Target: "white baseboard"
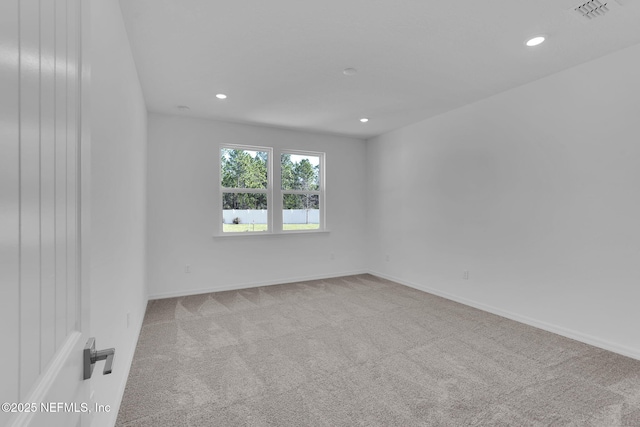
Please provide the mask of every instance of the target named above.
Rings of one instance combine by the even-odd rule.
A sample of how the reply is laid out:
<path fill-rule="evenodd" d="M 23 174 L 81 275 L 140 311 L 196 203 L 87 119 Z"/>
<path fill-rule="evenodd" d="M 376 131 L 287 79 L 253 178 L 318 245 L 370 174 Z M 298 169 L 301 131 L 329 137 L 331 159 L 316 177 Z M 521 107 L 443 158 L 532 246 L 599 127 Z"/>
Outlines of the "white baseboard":
<path fill-rule="evenodd" d="M 608 341 L 597 337 L 559 326 L 491 306 L 461 297 L 420 284 L 409 282 L 396 277 L 369 270 L 367 273 L 396 282 L 400 284 L 432 294 L 472 307 L 541 329 L 550 332 L 606 350 L 639 360 L 640 360 L 640 350 Z"/>
<path fill-rule="evenodd" d="M 118 390 L 118 395 L 116 401 L 118 403 L 111 408 L 108 426 L 115 426 L 127 383 L 129 374 L 132 364 L 144 319 L 148 302 L 148 299 L 146 299 L 142 308 L 136 327 L 137 327 L 135 337 L 132 343 L 132 350 L 129 357 L 127 359 L 125 365 L 119 364 L 119 367 L 125 367 L 126 371 Z"/>
<path fill-rule="evenodd" d="M 353 271 L 319 275 L 236 284 L 227 286 L 210 287 L 191 290 L 162 293 L 150 295 L 149 300 L 184 296 L 257 287 L 322 279 L 368 273 L 383 278 L 435 295 L 525 324 L 597 347 L 629 357 L 640 360 L 640 349 L 633 348 L 608 341 L 601 338 L 525 316 L 432 288 L 424 285 L 411 282 L 395 277 L 371 270 L 358 270 Z"/>
<path fill-rule="evenodd" d="M 215 286 L 190 290 L 184 290 L 153 294 L 149 296 L 149 300 L 161 299 L 168 298 L 209 293 L 258 287 L 298 282 L 331 278 L 368 273 L 368 271 L 363 269 L 354 271 L 334 273 L 323 275 L 306 276 L 293 278 L 276 279 L 274 280 L 236 284 L 225 286 Z"/>
<path fill-rule="evenodd" d="M 435 295 L 472 307 L 516 321 L 600 348 L 629 357 L 640 360 L 640 350 L 610 342 L 593 336 L 504 310 L 438 290 L 424 285 L 406 281 L 402 279 L 371 270 L 358 270 L 354 271 L 337 273 L 257 282 L 218 287 L 212 287 L 186 291 L 180 291 L 150 295 L 148 300 L 167 298 L 207 293 L 250 288 L 256 287 L 298 282 L 361 274 L 370 274 L 393 281 L 412 288 Z M 109 425 L 114 427 L 124 393 L 136 346 L 140 335 L 146 307 L 146 302 L 137 326 L 137 333 L 133 345 L 133 349 L 125 366 L 127 371 L 119 390 L 118 406 L 112 409 L 112 418 Z"/>

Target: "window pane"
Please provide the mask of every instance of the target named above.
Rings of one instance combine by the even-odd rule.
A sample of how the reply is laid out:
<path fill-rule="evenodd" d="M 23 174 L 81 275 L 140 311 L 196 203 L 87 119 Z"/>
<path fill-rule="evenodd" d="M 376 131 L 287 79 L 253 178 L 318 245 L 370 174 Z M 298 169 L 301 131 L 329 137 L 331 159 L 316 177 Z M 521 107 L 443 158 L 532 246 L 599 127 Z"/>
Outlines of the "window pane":
<path fill-rule="evenodd" d="M 319 170 L 320 168 L 320 157 L 311 155 L 300 155 L 285 153 L 281 154 L 281 168 L 282 190 L 319 190 L 320 182 Z"/>
<path fill-rule="evenodd" d="M 267 194 L 236 193 L 223 193 L 223 232 L 255 232 L 268 230 L 267 199 Z"/>
<path fill-rule="evenodd" d="M 320 229 L 319 218 L 319 196 L 316 194 L 285 194 L 283 197 L 283 230 L 299 230 Z"/>
<path fill-rule="evenodd" d="M 221 183 L 224 188 L 249 188 L 266 189 L 268 180 L 267 171 L 268 152 L 237 149 L 221 148 Z"/>

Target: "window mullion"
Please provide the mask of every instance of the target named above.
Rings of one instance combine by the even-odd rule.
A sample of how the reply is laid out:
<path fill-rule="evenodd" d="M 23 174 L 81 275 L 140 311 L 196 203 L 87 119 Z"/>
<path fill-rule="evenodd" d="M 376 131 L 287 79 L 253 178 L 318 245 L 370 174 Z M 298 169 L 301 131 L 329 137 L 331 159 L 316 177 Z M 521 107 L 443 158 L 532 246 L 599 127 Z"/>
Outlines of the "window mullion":
<path fill-rule="evenodd" d="M 221 187 L 221 192 L 226 193 L 237 193 L 258 194 L 268 194 L 269 190 L 267 189 L 241 188 L 231 188 Z"/>
<path fill-rule="evenodd" d="M 320 176 L 319 185 L 320 189 L 319 200 L 319 213 L 320 227 L 325 230 L 327 226 L 326 221 L 326 174 L 325 163 L 326 159 L 325 155 L 321 155 L 319 160 L 320 164 L 319 170 Z"/>
<path fill-rule="evenodd" d="M 319 190 L 282 190 L 282 194 L 302 194 L 304 195 L 308 194 L 321 195 L 322 192 Z"/>

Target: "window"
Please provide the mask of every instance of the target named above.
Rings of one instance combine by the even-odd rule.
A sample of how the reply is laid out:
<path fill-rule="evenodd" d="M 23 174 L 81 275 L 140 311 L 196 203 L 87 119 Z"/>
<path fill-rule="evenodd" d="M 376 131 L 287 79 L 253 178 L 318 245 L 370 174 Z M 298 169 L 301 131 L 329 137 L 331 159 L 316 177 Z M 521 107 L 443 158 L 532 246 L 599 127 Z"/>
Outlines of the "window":
<path fill-rule="evenodd" d="M 220 187 L 222 215 L 220 234 L 239 233 L 272 233 L 316 231 L 324 230 L 324 153 L 305 152 L 294 150 L 277 151 L 272 148 L 234 145 L 225 145 L 220 148 Z M 273 164 L 273 159 L 281 159 L 277 166 Z M 276 166 L 279 171 L 272 173 Z"/>
<path fill-rule="evenodd" d="M 249 147 L 222 147 L 221 152 L 221 188 L 223 216 L 222 229 L 223 233 L 234 232 L 260 232 L 269 231 L 269 206 L 270 202 L 269 191 L 271 187 L 269 170 L 270 168 L 271 150 L 262 148 L 253 149 Z"/>
<path fill-rule="evenodd" d="M 320 201 L 321 197 L 320 174 L 320 155 L 298 154 L 286 152 L 281 154 L 281 182 L 283 210 L 282 214 L 283 230 L 307 230 L 320 228 Z"/>

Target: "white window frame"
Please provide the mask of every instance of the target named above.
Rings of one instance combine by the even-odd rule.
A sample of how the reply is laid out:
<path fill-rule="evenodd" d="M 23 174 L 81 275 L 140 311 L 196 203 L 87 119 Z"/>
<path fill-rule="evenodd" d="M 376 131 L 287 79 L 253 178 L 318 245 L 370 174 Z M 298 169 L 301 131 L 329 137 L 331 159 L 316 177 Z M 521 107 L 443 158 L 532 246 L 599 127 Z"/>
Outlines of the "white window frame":
<path fill-rule="evenodd" d="M 328 232 L 326 225 L 326 175 L 325 171 L 326 153 L 295 149 L 276 149 L 272 147 L 225 143 L 219 145 L 217 152 L 217 177 L 219 191 L 216 204 L 218 228 L 215 237 L 228 237 L 295 234 L 301 234 L 324 233 Z M 220 158 L 222 149 L 257 151 L 267 152 L 267 189 L 228 188 L 222 186 L 222 166 Z M 266 194 L 267 200 L 267 231 L 238 232 L 223 232 L 223 193 L 235 193 Z M 319 157 L 319 190 L 282 190 L 282 163 L 281 158 L 282 154 L 305 155 Z M 284 194 L 317 194 L 319 199 L 319 228 L 307 230 L 283 230 L 283 202 Z M 276 163 L 277 158 L 277 173 L 275 168 Z"/>
<path fill-rule="evenodd" d="M 326 230 L 325 215 L 325 153 L 295 149 L 283 149 L 278 152 L 279 166 L 280 170 L 278 176 L 278 185 L 279 193 L 278 197 L 279 208 L 278 212 L 283 212 L 282 202 L 285 194 L 314 194 L 318 195 L 319 201 L 319 228 L 308 230 L 283 230 L 283 214 L 279 215 L 279 230 L 283 233 L 287 234 L 291 233 L 308 232 L 320 232 Z M 313 156 L 319 158 L 319 190 L 283 190 L 281 181 L 282 173 L 282 154 L 288 154 L 304 156 Z"/>
<path fill-rule="evenodd" d="M 218 149 L 218 172 L 217 176 L 219 188 L 218 207 L 218 214 L 220 215 L 218 223 L 218 234 L 226 236 L 231 235 L 260 234 L 267 234 L 273 232 L 273 165 L 273 159 L 274 153 L 271 147 L 232 144 L 221 144 Z M 267 152 L 267 189 L 230 188 L 223 187 L 222 182 L 222 164 L 220 158 L 222 149 Z M 238 232 L 224 232 L 223 215 L 223 203 L 222 201 L 224 193 L 266 194 L 267 200 L 267 231 Z"/>

